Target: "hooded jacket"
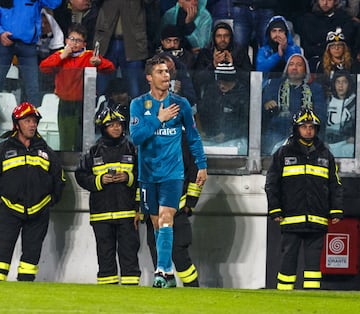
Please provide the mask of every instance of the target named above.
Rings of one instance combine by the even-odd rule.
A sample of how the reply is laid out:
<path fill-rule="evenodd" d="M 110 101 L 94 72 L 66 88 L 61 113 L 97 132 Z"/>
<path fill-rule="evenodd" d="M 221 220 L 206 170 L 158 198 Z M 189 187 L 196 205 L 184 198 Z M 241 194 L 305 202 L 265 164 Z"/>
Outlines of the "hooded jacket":
<path fill-rule="evenodd" d="M 279 140 L 288 138 L 288 136 L 291 125 L 291 119 L 294 114 L 299 111 L 302 106 L 308 106 L 314 110 L 323 124 L 326 120 L 327 108 L 324 92 L 321 85 L 314 81 L 310 81 L 310 71 L 308 63 L 305 57 L 300 54 L 294 54 L 289 59 L 286 65 L 281 78 L 269 79 L 263 90 L 263 104 L 273 99 L 277 103 L 277 107 L 273 110 L 265 110 L 263 106 L 263 127 L 266 128 L 265 132 L 272 135 L 276 135 Z M 291 60 L 294 56 L 299 56 L 304 60 L 306 71 L 305 75 L 301 84 L 297 85 L 293 85 L 288 79 L 287 73 L 289 64 Z"/>
<path fill-rule="evenodd" d="M 188 42 L 192 48 L 204 48 L 209 44 L 211 35 L 212 22 L 212 18 L 210 14 L 206 8 L 206 0 L 198 0 L 198 12 L 193 22 L 186 24 L 179 18 L 179 15 L 184 17 L 184 10 L 180 7 L 178 2 L 171 8 L 165 12 L 162 18 L 161 25 L 161 29 L 168 24 L 181 26 L 184 32 L 184 37 Z"/>
<path fill-rule="evenodd" d="M 295 53 L 301 53 L 300 47 L 295 44 L 292 37 L 289 27 L 284 17 L 280 16 L 273 16 L 267 25 L 266 30 L 264 41 L 264 45 L 260 48 L 257 54 L 256 61 L 256 70 L 266 72 L 282 72 L 286 63 L 291 55 Z M 270 35 L 270 26 L 275 22 L 281 22 L 285 24 L 286 30 L 287 42 L 287 46 L 282 57 L 278 52 L 276 43 L 271 40 Z"/>

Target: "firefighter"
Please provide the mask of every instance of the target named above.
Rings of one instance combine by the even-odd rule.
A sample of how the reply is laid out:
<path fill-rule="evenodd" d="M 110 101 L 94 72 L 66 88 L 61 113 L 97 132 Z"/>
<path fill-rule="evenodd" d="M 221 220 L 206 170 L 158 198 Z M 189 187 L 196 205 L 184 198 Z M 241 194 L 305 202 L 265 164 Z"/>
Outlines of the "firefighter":
<path fill-rule="evenodd" d="M 195 183 L 198 170 L 193 157 L 186 142 L 185 136 L 183 134 L 182 141 L 182 146 L 184 166 L 184 179 L 183 190 L 179 206 L 179 210 L 174 217 L 174 234 L 172 258 L 178 276 L 182 282 L 184 287 L 199 287 L 198 274 L 196 267 L 193 263 L 189 251 L 189 247 L 192 242 L 192 234 L 191 223 L 189 219 L 197 203 L 203 187 Z M 154 267 L 156 267 L 157 261 L 156 248 L 154 230 L 150 219 L 145 216 L 147 228 L 147 243 L 149 247 Z"/>
<path fill-rule="evenodd" d="M 79 185 L 90 192 L 90 223 L 95 234 L 98 263 L 99 267 L 97 277 L 98 284 L 110 284 L 135 285 L 139 284 L 141 274 L 138 261 L 138 253 L 140 245 L 139 234 L 137 228 L 137 210 L 138 206 L 135 200 L 137 184 L 137 157 L 134 145 L 125 137 L 125 128 L 126 122 L 124 117 L 118 110 L 107 107 L 96 117 L 95 124 L 101 131 L 101 136 L 87 154 L 81 158 L 80 166 L 75 173 L 76 179 Z M 118 255 L 121 277 L 119 281 L 116 253 Z"/>
<path fill-rule="evenodd" d="M 0 178 L 0 281 L 6 281 L 9 270 L 15 245 L 21 231 L 21 246 L 22 252 L 17 270 L 17 280 L 22 281 L 33 281 L 38 271 L 38 264 L 41 253 L 43 241 L 47 233 L 49 221 L 49 208 L 60 200 L 61 195 L 65 182 L 64 174 L 60 162 L 54 152 L 36 130 L 41 116 L 38 110 L 31 103 L 24 102 L 15 107 L 12 113 L 13 129 L 3 134 L 1 138 L 7 138 L 0 145 L 0 159 L 1 163 Z"/>
<path fill-rule="evenodd" d="M 275 152 L 266 179 L 265 191 L 267 195 L 269 216 L 280 224 L 282 236 L 281 241 L 281 266 L 277 276 L 278 281 L 277 288 L 281 290 L 293 290 L 296 279 L 298 254 L 302 243 L 304 248 L 304 276 L 303 289 L 319 289 L 321 282 L 320 260 L 324 239 L 328 226 L 328 217 L 333 225 L 343 218 L 342 201 L 342 188 L 334 158 L 331 153 L 317 136 L 320 128 L 320 120 L 312 110 L 305 108 L 293 115 L 293 134 L 289 137 L 288 141 Z"/>

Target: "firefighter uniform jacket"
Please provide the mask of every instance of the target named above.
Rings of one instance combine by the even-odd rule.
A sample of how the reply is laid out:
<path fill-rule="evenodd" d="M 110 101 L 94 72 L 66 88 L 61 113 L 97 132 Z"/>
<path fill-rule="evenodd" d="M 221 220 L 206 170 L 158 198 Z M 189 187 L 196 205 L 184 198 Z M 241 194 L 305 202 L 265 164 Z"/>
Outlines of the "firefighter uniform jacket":
<path fill-rule="evenodd" d="M 31 218 L 36 216 L 60 200 L 61 195 L 65 182 L 64 174 L 60 162 L 52 149 L 46 143 L 42 137 L 37 133 L 33 139 L 31 139 L 30 145 L 27 149 L 16 137 L 17 132 L 14 132 L 8 139 L 0 144 L 0 159 L 1 163 L 0 176 L 0 188 L 1 206 L 7 208 L 15 215 L 23 219 Z"/>
<path fill-rule="evenodd" d="M 101 137 L 85 156 L 81 159 L 80 166 L 75 173 L 76 179 L 79 185 L 90 192 L 90 224 L 103 221 L 112 222 L 116 222 L 123 218 L 131 218 L 135 217 L 137 206 L 135 200 L 137 181 L 137 157 L 134 145 L 124 136 L 119 139 L 109 139 L 105 137 Z M 128 182 L 114 183 L 103 185 L 100 177 L 109 172 L 109 170 L 114 170 L 128 173 Z"/>
<path fill-rule="evenodd" d="M 281 147 L 273 156 L 272 163 L 267 174 L 265 188 L 268 200 L 268 210 L 271 218 L 280 217 L 285 219 L 280 223 L 282 231 L 327 231 L 328 218 L 343 218 L 342 201 L 342 189 L 335 162 L 332 154 L 316 136 L 313 145 L 309 147 L 299 143 L 297 137 L 290 137 L 287 144 Z"/>

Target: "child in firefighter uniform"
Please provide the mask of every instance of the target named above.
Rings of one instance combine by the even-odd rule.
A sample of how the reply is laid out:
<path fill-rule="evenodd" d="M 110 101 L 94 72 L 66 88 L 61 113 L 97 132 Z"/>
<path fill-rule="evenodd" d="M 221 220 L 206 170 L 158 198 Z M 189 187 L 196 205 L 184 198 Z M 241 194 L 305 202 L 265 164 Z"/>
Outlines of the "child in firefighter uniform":
<path fill-rule="evenodd" d="M 21 231 L 21 246 L 22 252 L 16 278 L 20 281 L 33 281 L 38 271 L 38 264 L 41 253 L 43 241 L 47 233 L 49 221 L 49 208 L 60 200 L 65 181 L 64 175 L 60 162 L 54 152 L 36 130 L 41 116 L 38 110 L 31 103 L 25 102 L 15 107 L 12 114 L 13 129 L 3 134 L 1 138 L 8 138 L 0 144 L 0 160 L 1 164 L 0 175 L 0 281 L 6 281 L 17 239 Z"/>
<path fill-rule="evenodd" d="M 320 126 L 320 121 L 313 111 L 305 108 L 293 116 L 293 134 L 289 137 L 288 141 L 275 152 L 266 179 L 265 191 L 267 195 L 269 215 L 274 220 L 280 223 L 282 236 L 281 241 L 281 266 L 277 276 L 278 281 L 277 288 L 281 290 L 293 290 L 296 281 L 298 253 L 302 243 L 304 248 L 304 276 L 303 289 L 321 289 L 321 280 L 320 261 L 324 240 L 324 236 L 328 227 L 328 218 L 333 224 L 338 222 L 343 217 L 342 202 L 342 189 L 333 155 L 331 153 L 317 136 Z"/>
<path fill-rule="evenodd" d="M 118 284 L 119 280 L 116 254 L 118 254 L 121 274 L 121 285 L 138 285 L 141 274 L 138 261 L 138 252 L 140 245 L 139 236 L 137 228 L 137 215 L 136 210 L 138 206 L 135 201 L 137 182 L 137 157 L 134 145 L 125 137 L 125 118 L 116 109 L 106 108 L 96 118 L 95 123 L 100 129 L 102 135 L 86 155 L 81 159 L 80 166 L 75 173 L 76 179 L 79 185 L 90 192 L 90 221 L 95 235 L 99 270 L 97 276 L 97 284 Z"/>
<path fill-rule="evenodd" d="M 179 211 L 177 211 L 174 217 L 174 233 L 172 259 L 174 263 L 177 274 L 179 278 L 182 282 L 184 287 L 199 287 L 198 274 L 196 267 L 193 263 L 189 251 L 189 247 L 192 242 L 192 234 L 191 223 L 189 219 L 199 199 L 203 187 L 195 183 L 198 170 L 193 157 L 186 142 L 186 139 L 183 133 L 182 142 L 182 147 L 184 166 L 184 179 L 183 190 L 179 206 Z M 154 267 L 157 265 L 157 259 L 155 238 L 153 226 L 150 218 L 145 215 L 147 230 L 147 243 L 149 247 Z"/>

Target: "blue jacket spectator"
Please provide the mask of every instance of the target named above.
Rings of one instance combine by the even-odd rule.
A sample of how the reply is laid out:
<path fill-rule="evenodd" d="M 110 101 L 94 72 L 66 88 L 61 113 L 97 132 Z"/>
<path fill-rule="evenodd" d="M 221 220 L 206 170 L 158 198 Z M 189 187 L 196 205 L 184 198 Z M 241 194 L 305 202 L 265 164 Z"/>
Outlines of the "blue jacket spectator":
<path fill-rule="evenodd" d="M 295 44 L 292 37 L 289 27 L 284 17 L 280 16 L 274 16 L 269 22 L 266 29 L 266 33 L 264 41 L 264 45 L 260 48 L 257 54 L 256 63 L 256 70 L 266 72 L 283 72 L 285 66 L 290 56 L 296 53 L 301 53 L 300 47 Z"/>
<path fill-rule="evenodd" d="M 192 48 L 195 51 L 205 47 L 209 44 L 211 35 L 212 22 L 212 18 L 210 14 L 206 8 L 206 0 L 199 0 L 197 4 L 197 9 L 195 10 L 192 8 L 193 4 L 188 1 L 182 0 L 178 0 L 175 6 L 174 6 L 165 12 L 162 18 L 161 25 L 161 29 L 168 24 L 176 25 L 180 26 L 184 33 L 184 37 Z M 196 15 L 193 13 L 196 12 Z"/>

